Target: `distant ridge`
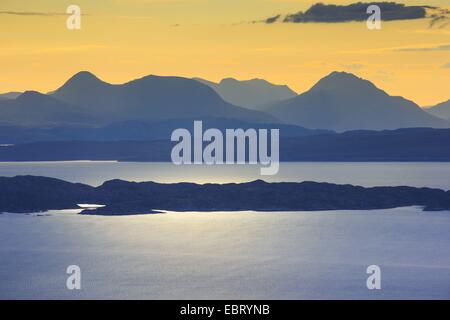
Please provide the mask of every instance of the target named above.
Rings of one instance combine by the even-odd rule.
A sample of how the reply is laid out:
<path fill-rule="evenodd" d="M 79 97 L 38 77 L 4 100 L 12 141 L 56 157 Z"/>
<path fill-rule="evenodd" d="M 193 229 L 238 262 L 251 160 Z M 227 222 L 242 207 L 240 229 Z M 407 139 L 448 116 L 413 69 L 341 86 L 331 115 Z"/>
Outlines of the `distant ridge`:
<path fill-rule="evenodd" d="M 431 107 L 427 107 L 423 110 L 425 110 L 433 115 L 441 118 L 450 121 L 450 100 L 441 103 Z"/>
<path fill-rule="evenodd" d="M 214 89 L 224 100 L 236 105 L 255 110 L 261 110 L 263 106 L 291 98 L 296 96 L 298 94 L 285 85 L 275 85 L 263 79 L 255 79 L 239 81 L 233 78 L 226 78 L 217 83 L 199 78 L 193 78 L 207 85 Z"/>
<path fill-rule="evenodd" d="M 289 128 L 285 128 L 284 132 L 280 139 L 280 161 L 363 161 L 367 162 L 390 161 L 450 162 L 450 148 L 448 144 L 450 140 L 450 129 L 411 128 L 388 131 L 350 131 L 338 134 L 329 132 L 304 132 L 292 127 L 291 137 L 288 132 Z M 88 132 L 84 141 L 47 141 L 19 144 L 0 148 L 0 161 L 51 161 L 74 160 L 107 160 L 161 162 L 171 162 L 170 154 L 174 144 L 165 136 L 158 140 L 150 141 L 143 139 L 136 141 L 126 140 L 127 134 L 134 132 L 127 129 L 123 130 L 118 124 L 110 129 L 117 130 L 116 140 L 108 138 L 109 129 L 105 132 L 100 131 Z M 125 127 L 131 126 L 136 128 L 138 133 L 141 129 L 138 124 L 132 124 L 124 123 Z M 60 140 L 64 139 L 64 131 L 52 135 L 61 136 Z M 36 137 L 45 137 L 46 132 L 42 132 Z M 0 137 L 5 134 L 0 126 Z M 12 143 L 4 140 L 3 144 Z M 33 131 L 28 134 L 37 133 Z"/>
<path fill-rule="evenodd" d="M 87 125 L 95 122 L 94 117 L 81 108 L 61 101 L 50 96 L 34 91 L 26 91 L 13 99 L 9 99 L 0 101 L 0 125 L 37 126 L 51 126 L 58 125 L 63 126 L 69 124 Z"/>
<path fill-rule="evenodd" d="M 135 120 L 114 122 L 106 125 L 95 126 L 77 125 L 59 125 L 47 127 L 35 127 L 8 125 L 0 125 L 0 144 L 14 144 L 44 141 L 116 141 L 120 140 L 133 141 L 146 141 L 164 139 L 169 140 L 172 131 L 178 128 L 186 128 L 193 131 L 193 124 L 196 118 L 183 118 L 181 119 L 173 119 L 153 121 L 141 121 Z M 202 117 L 203 129 L 214 128 L 218 129 L 224 132 L 228 128 L 240 128 L 244 129 L 255 128 L 280 129 L 280 137 L 295 137 L 313 135 L 318 134 L 331 133 L 331 131 L 323 130 L 313 130 L 304 128 L 299 126 L 275 123 L 263 123 L 249 122 L 226 118 L 206 117 Z"/>
<path fill-rule="evenodd" d="M 310 90 L 293 98 L 272 105 L 264 109 L 285 122 L 295 124 L 309 128 L 334 130 L 339 131 L 356 130 L 360 129 L 375 130 L 392 129 L 414 127 L 422 127 L 445 128 L 450 127 L 450 122 L 430 115 L 413 102 L 400 97 L 390 96 L 385 92 L 377 88 L 373 83 L 346 72 L 334 72 L 318 81 Z"/>
<path fill-rule="evenodd" d="M 22 92 L 9 92 L 1 94 L 0 95 L 0 100 L 8 100 L 17 98 L 18 96 L 22 94 Z"/>

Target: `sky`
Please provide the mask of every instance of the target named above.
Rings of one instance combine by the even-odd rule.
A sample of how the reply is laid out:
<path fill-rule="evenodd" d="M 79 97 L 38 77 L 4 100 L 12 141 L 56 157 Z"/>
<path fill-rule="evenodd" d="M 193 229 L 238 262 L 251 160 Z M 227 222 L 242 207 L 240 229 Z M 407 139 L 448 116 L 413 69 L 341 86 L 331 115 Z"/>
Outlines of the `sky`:
<path fill-rule="evenodd" d="M 371 81 L 391 95 L 400 95 L 423 106 L 433 105 L 450 99 L 450 25 L 430 28 L 428 19 L 382 22 L 382 30 L 369 30 L 364 22 L 328 23 L 267 23 L 258 22 L 278 14 L 286 15 L 306 10 L 317 1 L 301 0 L 62 0 L 0 0 L 0 92 L 32 90 L 47 92 L 57 88 L 78 71 L 89 70 L 107 82 L 121 83 L 150 74 L 203 78 L 215 81 L 228 77 L 242 79 L 262 78 L 277 84 L 286 84 L 299 93 L 306 91 L 320 79 L 335 70 L 351 72 Z M 67 30 L 65 10 L 73 3 L 81 8 L 81 30 Z M 450 0 L 396 1 L 400 4 L 437 6 L 450 9 Z M 358 1 L 333 0 L 321 2 L 328 4 L 347 4 Z"/>

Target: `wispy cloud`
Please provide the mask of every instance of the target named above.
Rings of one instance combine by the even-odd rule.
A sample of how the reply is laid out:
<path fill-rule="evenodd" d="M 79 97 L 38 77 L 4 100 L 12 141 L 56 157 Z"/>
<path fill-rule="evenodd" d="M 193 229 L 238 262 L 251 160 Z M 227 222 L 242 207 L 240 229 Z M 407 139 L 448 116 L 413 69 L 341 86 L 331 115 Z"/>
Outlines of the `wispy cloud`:
<path fill-rule="evenodd" d="M 448 63 L 443 65 L 442 68 L 449 68 L 450 70 L 450 62 Z"/>
<path fill-rule="evenodd" d="M 434 12 L 430 15 L 431 21 L 430 19 L 429 27 L 432 28 L 434 27 L 443 28 L 449 25 L 450 23 L 450 10 L 441 8 L 435 8 Z"/>
<path fill-rule="evenodd" d="M 443 45 L 427 47 L 418 47 L 402 48 L 396 49 L 396 51 L 413 52 L 420 52 L 439 51 L 450 51 L 450 44 L 447 44 Z"/>
<path fill-rule="evenodd" d="M 59 12 L 41 12 L 23 11 L 0 11 L 0 15 L 5 15 L 24 16 L 40 16 L 44 17 L 61 16 L 66 16 L 70 15 L 69 13 Z M 84 15 L 89 15 L 87 14 L 81 14 Z"/>
<path fill-rule="evenodd" d="M 7 15 L 29 16 L 56 16 L 67 15 L 66 13 L 48 12 L 35 12 L 17 11 L 0 11 L 0 14 Z"/>
<path fill-rule="evenodd" d="M 437 44 L 429 45 L 425 44 L 421 44 L 416 46 L 406 46 L 388 47 L 370 48 L 366 49 L 362 49 L 348 50 L 338 51 L 338 53 L 343 54 L 366 54 L 370 55 L 377 54 L 381 54 L 391 52 L 435 52 L 450 51 L 450 44 L 443 44 L 435 45 Z"/>

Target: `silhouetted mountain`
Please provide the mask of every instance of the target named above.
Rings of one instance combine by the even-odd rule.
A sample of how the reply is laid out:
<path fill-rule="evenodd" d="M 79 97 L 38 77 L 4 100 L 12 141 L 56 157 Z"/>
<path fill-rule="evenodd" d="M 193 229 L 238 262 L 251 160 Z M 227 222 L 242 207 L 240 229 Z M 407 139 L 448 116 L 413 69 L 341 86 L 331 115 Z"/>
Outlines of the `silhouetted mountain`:
<path fill-rule="evenodd" d="M 92 116 L 88 115 L 85 111 L 79 108 L 63 102 L 50 96 L 33 91 L 27 91 L 13 99 L 9 99 L 0 101 L 1 116 L 0 121 L 1 125 L 14 125 L 35 126 L 62 125 L 70 123 L 75 124 L 87 124 L 96 122 Z"/>
<path fill-rule="evenodd" d="M 427 161 L 450 161 L 450 148 L 446 147 L 450 139 L 450 129 L 413 128 L 388 131 L 350 131 L 339 134 L 331 133 L 290 137 L 286 135 L 281 136 L 280 145 L 280 161 L 287 161 Z M 68 160 L 108 160 L 131 161 L 170 162 L 170 155 L 174 143 L 166 139 L 155 141 L 67 141 L 40 142 L 4 147 L 0 147 L 0 161 L 45 161 Z"/>
<path fill-rule="evenodd" d="M 220 81 L 220 83 L 216 83 L 199 78 L 193 78 L 211 87 L 227 102 L 250 109 L 257 110 L 261 110 L 262 106 L 271 104 L 297 96 L 297 94 L 285 85 L 275 85 L 263 79 L 256 79 L 241 81 L 231 78 L 227 78 Z"/>
<path fill-rule="evenodd" d="M 275 118 L 265 113 L 250 110 L 232 105 L 222 100 L 216 92 L 207 86 L 191 79 L 176 77 L 148 76 L 122 84 L 110 84 L 102 81 L 89 72 L 80 72 L 67 81 L 62 87 L 53 92 L 52 96 L 73 105 L 81 106 L 89 110 L 91 114 L 107 122 L 126 121 L 130 120 L 151 121 L 169 119 L 190 118 L 217 117 L 237 119 L 255 122 L 275 122 Z"/>
<path fill-rule="evenodd" d="M 435 116 L 439 117 L 443 119 L 450 120 L 450 100 L 447 101 L 432 107 L 428 107 L 423 110 L 425 110 Z"/>
<path fill-rule="evenodd" d="M 93 203 L 106 205 L 98 210 L 84 210 L 85 214 L 117 215 L 150 213 L 157 210 L 192 211 L 241 211 L 245 210 L 268 211 L 296 211 L 385 209 L 406 206 L 424 206 L 426 210 L 450 210 L 450 192 L 437 189 L 406 187 L 381 187 L 367 188 L 349 185 L 310 182 L 294 183 L 267 183 L 261 180 L 237 184 L 206 184 L 202 185 L 191 183 L 162 184 L 151 182 L 129 182 L 118 180 L 108 181 L 96 188 L 86 185 L 69 183 L 58 179 L 28 176 L 18 176 L 11 178 L 0 178 L 0 212 L 34 212 L 52 209 L 61 209 L 76 208 L 79 203 Z"/>
<path fill-rule="evenodd" d="M 61 126 L 38 128 L 19 126 L 0 126 L 0 144 L 10 144 L 25 143 L 41 141 L 68 141 L 72 140 L 95 141 L 122 140 L 150 140 L 165 139 L 169 140 L 172 132 L 178 128 L 188 128 L 192 133 L 194 119 L 176 119 L 155 121 L 151 122 L 139 121 L 126 121 L 118 122 L 99 127 Z M 297 136 L 303 136 L 317 134 L 324 134 L 327 130 L 312 130 L 293 125 L 251 123 L 233 119 L 215 118 L 202 118 L 204 129 L 212 128 L 216 128 L 224 132 L 228 128 L 264 128 L 268 129 L 275 128 L 280 129 L 280 137 Z"/>
<path fill-rule="evenodd" d="M 267 110 L 282 121 L 310 128 L 329 129 L 339 131 L 362 129 L 376 130 L 415 127 L 430 127 L 439 128 L 450 127 L 450 123 L 427 113 L 414 103 L 401 97 L 390 96 L 376 87 L 372 83 L 345 72 L 334 72 L 321 80 L 308 91 L 288 100 L 277 103 L 267 108 Z"/>
<path fill-rule="evenodd" d="M 0 95 L 0 100 L 8 100 L 17 98 L 17 97 L 23 93 L 20 92 L 9 92 L 1 94 Z"/>
<path fill-rule="evenodd" d="M 0 125 L 9 127 L 6 131 L 14 126 L 43 127 L 48 128 L 35 133 L 53 141 L 62 132 L 63 139 L 88 140 L 96 133 L 101 134 L 99 140 L 108 139 L 152 139 L 166 137 L 168 132 L 174 129 L 173 125 L 181 123 L 185 120 L 221 119 L 220 124 L 229 120 L 245 122 L 258 129 L 270 124 L 283 122 L 304 127 L 337 130 L 342 131 L 356 129 L 393 129 L 405 127 L 450 127 L 450 122 L 433 116 L 424 111 L 412 102 L 399 97 L 393 97 L 378 89 L 368 81 L 358 78 L 351 74 L 334 72 L 321 80 L 307 92 L 284 101 L 278 102 L 267 108 L 273 115 L 236 106 L 225 101 L 210 87 L 195 80 L 177 77 L 148 76 L 122 84 L 108 84 L 89 72 L 80 72 L 67 81 L 62 87 L 47 95 L 31 91 L 26 92 L 13 99 L 0 100 L 0 109 L 2 114 Z M 230 79 L 224 79 L 219 86 L 226 88 L 240 87 L 245 92 L 249 88 L 257 88 L 262 90 L 264 86 L 274 90 L 286 91 L 286 88 L 277 89 L 272 85 L 256 80 L 240 82 Z M 154 133 L 143 132 L 150 129 L 145 125 L 139 125 L 135 128 L 129 124 L 135 121 L 152 124 Z M 112 126 L 118 126 L 120 133 L 113 134 Z M 299 131 L 296 127 L 282 127 L 290 131 Z M 53 139 L 49 134 L 48 127 L 53 127 Z M 267 94 L 252 95 L 267 99 Z M 20 140 L 20 133 L 16 141 L 37 141 L 35 140 Z M 160 125 L 168 120 L 166 129 Z M 26 130 L 20 129 L 21 133 L 26 135 Z M 270 95 L 278 98 L 276 93 Z"/>

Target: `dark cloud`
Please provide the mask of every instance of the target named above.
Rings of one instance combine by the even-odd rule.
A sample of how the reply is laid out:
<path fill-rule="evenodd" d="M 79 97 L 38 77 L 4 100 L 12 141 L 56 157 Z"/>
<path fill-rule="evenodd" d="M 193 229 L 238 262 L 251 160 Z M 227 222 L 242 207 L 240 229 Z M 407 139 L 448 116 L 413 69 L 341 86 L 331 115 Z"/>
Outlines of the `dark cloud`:
<path fill-rule="evenodd" d="M 446 63 L 448 64 L 445 64 L 441 67 L 444 68 L 449 68 L 450 70 L 450 63 Z"/>
<path fill-rule="evenodd" d="M 442 9 L 435 7 L 423 5 L 424 6 L 406 6 L 408 5 L 392 2 L 371 2 L 365 3 L 359 2 L 347 5 L 340 5 L 317 3 L 313 5 L 305 11 L 286 15 L 281 21 L 285 23 L 333 23 L 357 21 L 364 21 L 368 19 L 369 15 L 366 9 L 371 5 L 376 5 L 380 7 L 381 11 L 381 19 L 385 21 L 404 20 L 427 18 L 427 10 L 441 10 L 435 13 L 436 17 L 446 16 L 446 14 Z M 278 15 L 273 17 L 268 18 L 262 22 L 269 24 L 280 21 L 282 16 Z"/>
<path fill-rule="evenodd" d="M 445 44 L 447 45 L 443 45 L 432 47 L 421 47 L 405 48 L 397 49 L 397 51 L 410 52 L 420 52 L 439 51 L 450 51 L 450 44 Z"/>
<path fill-rule="evenodd" d="M 317 3 L 310 7 L 307 11 L 290 14 L 285 17 L 284 22 L 295 23 L 320 22 L 336 23 L 337 22 L 364 21 L 368 19 L 367 8 L 371 5 L 376 5 L 380 7 L 381 11 L 381 17 L 383 21 L 402 20 L 426 18 L 426 6 L 407 6 L 403 4 L 399 4 L 394 2 L 379 2 L 363 3 L 359 2 L 348 5 L 338 5 Z"/>
<path fill-rule="evenodd" d="M 279 20 L 279 18 L 282 16 L 280 15 L 276 15 L 268 18 L 264 21 L 266 24 L 270 24 L 274 23 Z"/>

